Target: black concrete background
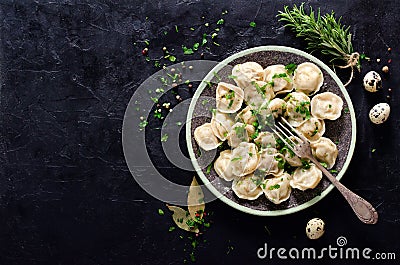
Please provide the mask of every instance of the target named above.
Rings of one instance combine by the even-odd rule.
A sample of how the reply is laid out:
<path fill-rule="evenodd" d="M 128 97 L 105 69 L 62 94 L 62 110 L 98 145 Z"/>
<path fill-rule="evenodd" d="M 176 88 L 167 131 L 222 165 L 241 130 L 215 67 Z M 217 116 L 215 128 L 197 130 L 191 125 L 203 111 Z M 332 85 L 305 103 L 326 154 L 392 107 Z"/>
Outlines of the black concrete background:
<path fill-rule="evenodd" d="M 209 43 L 203 50 L 205 59 L 221 60 L 240 50 L 261 45 L 285 45 L 305 50 L 305 44 L 282 26 L 275 16 L 284 4 L 292 4 L 300 1 L 248 1 L 242 0 L 218 2 L 189 0 L 165 1 L 0 1 L 0 73 L 1 83 L 0 98 L 0 264 L 181 264 L 188 259 L 191 248 L 187 234 L 177 230 L 168 232 L 172 222 L 164 203 L 152 198 L 135 183 L 126 166 L 121 145 L 121 131 L 124 109 L 139 84 L 159 69 L 141 55 L 145 39 L 149 40 L 150 58 L 162 56 L 163 45 L 176 55 L 177 61 L 200 59 L 200 52 L 190 55 L 182 55 L 181 45 L 190 45 L 200 40 L 203 33 L 210 33 L 219 18 L 224 18 L 225 22 L 216 40 L 220 46 Z M 342 182 L 375 205 L 380 215 L 379 223 L 373 226 L 361 225 L 337 190 L 333 190 L 324 200 L 301 212 L 287 216 L 263 218 L 244 214 L 217 201 L 207 204 L 206 211 L 214 214 L 208 218 L 213 224 L 199 239 L 200 243 L 195 252 L 198 264 L 283 264 L 296 262 L 281 260 L 259 260 L 255 252 L 266 243 L 271 247 L 320 247 L 335 246 L 337 237 L 345 236 L 350 247 L 371 248 L 376 252 L 395 252 L 400 259 L 399 156 L 400 147 L 399 66 L 400 4 L 395 1 L 306 1 L 324 13 L 334 10 L 352 30 L 355 50 L 368 55 L 373 60 L 365 64 L 348 89 L 355 108 L 357 120 L 357 144 L 352 162 Z M 362 77 L 369 70 L 380 70 L 385 63 L 390 66 L 390 74 L 384 76 L 383 91 L 370 95 L 362 89 Z M 367 112 L 375 103 L 386 102 L 390 93 L 391 118 L 381 126 L 371 125 Z M 318 241 L 308 241 L 304 232 L 307 221 L 315 216 L 326 220 L 326 234 Z M 164 167 L 163 174 L 186 178 L 189 185 L 193 173 Z M 324 260 L 324 264 L 357 264 L 355 260 Z M 148 149 L 154 154 L 161 152 L 159 141 L 152 141 Z M 165 210 L 164 217 L 157 213 L 158 207 Z M 250 20 L 258 23 L 255 28 L 249 27 Z M 159 154 L 161 165 L 169 165 Z"/>

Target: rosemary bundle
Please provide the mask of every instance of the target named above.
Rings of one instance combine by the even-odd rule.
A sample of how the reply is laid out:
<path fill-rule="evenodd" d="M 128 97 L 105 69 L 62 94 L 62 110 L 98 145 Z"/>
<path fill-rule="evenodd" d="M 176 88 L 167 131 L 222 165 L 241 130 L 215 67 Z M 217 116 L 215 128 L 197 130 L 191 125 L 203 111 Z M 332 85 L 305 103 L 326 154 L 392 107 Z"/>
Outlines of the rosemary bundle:
<path fill-rule="evenodd" d="M 346 27 L 341 24 L 341 16 L 337 21 L 334 15 L 334 12 L 321 16 L 319 8 L 316 14 L 310 6 L 310 13 L 306 14 L 304 7 L 304 2 L 298 7 L 294 5 L 291 11 L 288 6 L 284 6 L 284 11 L 279 11 L 278 17 L 280 17 L 279 21 L 285 22 L 285 27 L 291 28 L 295 32 L 297 37 L 303 37 L 307 43 L 308 48 L 311 52 L 318 51 L 325 55 L 332 58 L 330 61 L 335 67 L 335 63 L 342 63 L 342 65 L 336 65 L 341 68 L 351 68 L 351 76 L 344 86 L 347 86 L 352 80 L 354 73 L 354 67 L 360 72 L 360 59 L 365 58 L 365 55 L 361 55 L 357 52 L 354 52 L 352 44 L 352 36 L 349 32 L 350 27 Z"/>

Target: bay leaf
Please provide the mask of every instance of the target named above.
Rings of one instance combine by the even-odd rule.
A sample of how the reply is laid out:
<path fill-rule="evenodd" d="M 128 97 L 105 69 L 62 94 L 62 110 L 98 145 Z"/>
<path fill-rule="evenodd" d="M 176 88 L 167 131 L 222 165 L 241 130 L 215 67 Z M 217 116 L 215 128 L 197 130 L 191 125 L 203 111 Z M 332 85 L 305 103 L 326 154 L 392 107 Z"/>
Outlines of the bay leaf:
<path fill-rule="evenodd" d="M 173 220 L 178 227 L 182 229 L 190 232 L 199 233 L 199 229 L 197 228 L 194 229 L 189 226 L 188 227 L 187 221 L 192 219 L 189 213 L 185 210 L 179 207 L 175 206 L 167 205 L 168 209 L 173 212 L 172 219 L 173 217 Z"/>
<path fill-rule="evenodd" d="M 200 214 L 197 218 L 202 219 L 205 207 L 204 198 L 204 194 L 195 177 L 194 176 L 191 185 L 189 189 L 188 198 L 187 203 L 188 201 L 188 210 L 190 214 L 190 215 L 194 220 L 196 217 L 196 213 Z"/>

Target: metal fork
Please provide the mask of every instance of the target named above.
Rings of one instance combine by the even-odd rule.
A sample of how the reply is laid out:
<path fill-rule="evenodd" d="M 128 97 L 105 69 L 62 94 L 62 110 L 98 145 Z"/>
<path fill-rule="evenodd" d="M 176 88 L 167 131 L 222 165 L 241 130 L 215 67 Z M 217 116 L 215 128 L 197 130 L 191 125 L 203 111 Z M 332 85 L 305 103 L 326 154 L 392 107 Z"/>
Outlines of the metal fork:
<path fill-rule="evenodd" d="M 300 133 L 294 128 L 283 118 L 281 118 L 282 122 L 277 121 L 275 124 L 275 129 L 271 128 L 274 133 L 285 143 L 288 148 L 292 150 L 295 154 L 301 158 L 306 158 L 313 162 L 324 174 L 341 193 L 350 205 L 357 216 L 361 221 L 367 224 L 373 224 L 377 223 L 378 219 L 378 213 L 371 204 L 362 198 L 358 195 L 351 191 L 342 184 L 325 168 L 324 168 L 312 154 L 310 144 L 307 138 Z M 297 143 L 290 138 L 290 136 L 297 137 Z"/>

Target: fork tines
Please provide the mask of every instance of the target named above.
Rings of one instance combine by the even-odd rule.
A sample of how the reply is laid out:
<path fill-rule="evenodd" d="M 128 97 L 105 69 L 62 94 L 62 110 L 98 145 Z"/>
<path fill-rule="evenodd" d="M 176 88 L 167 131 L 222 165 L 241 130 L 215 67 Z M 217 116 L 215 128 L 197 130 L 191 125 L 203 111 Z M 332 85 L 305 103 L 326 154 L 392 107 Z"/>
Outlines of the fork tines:
<path fill-rule="evenodd" d="M 299 133 L 282 117 L 280 118 L 284 122 L 276 121 L 275 124 L 275 128 L 271 128 L 274 133 L 280 138 L 289 149 L 296 153 L 295 149 L 294 151 L 294 146 L 298 144 L 293 139 L 293 137 L 295 137 L 297 141 L 301 141 L 303 136 Z"/>

